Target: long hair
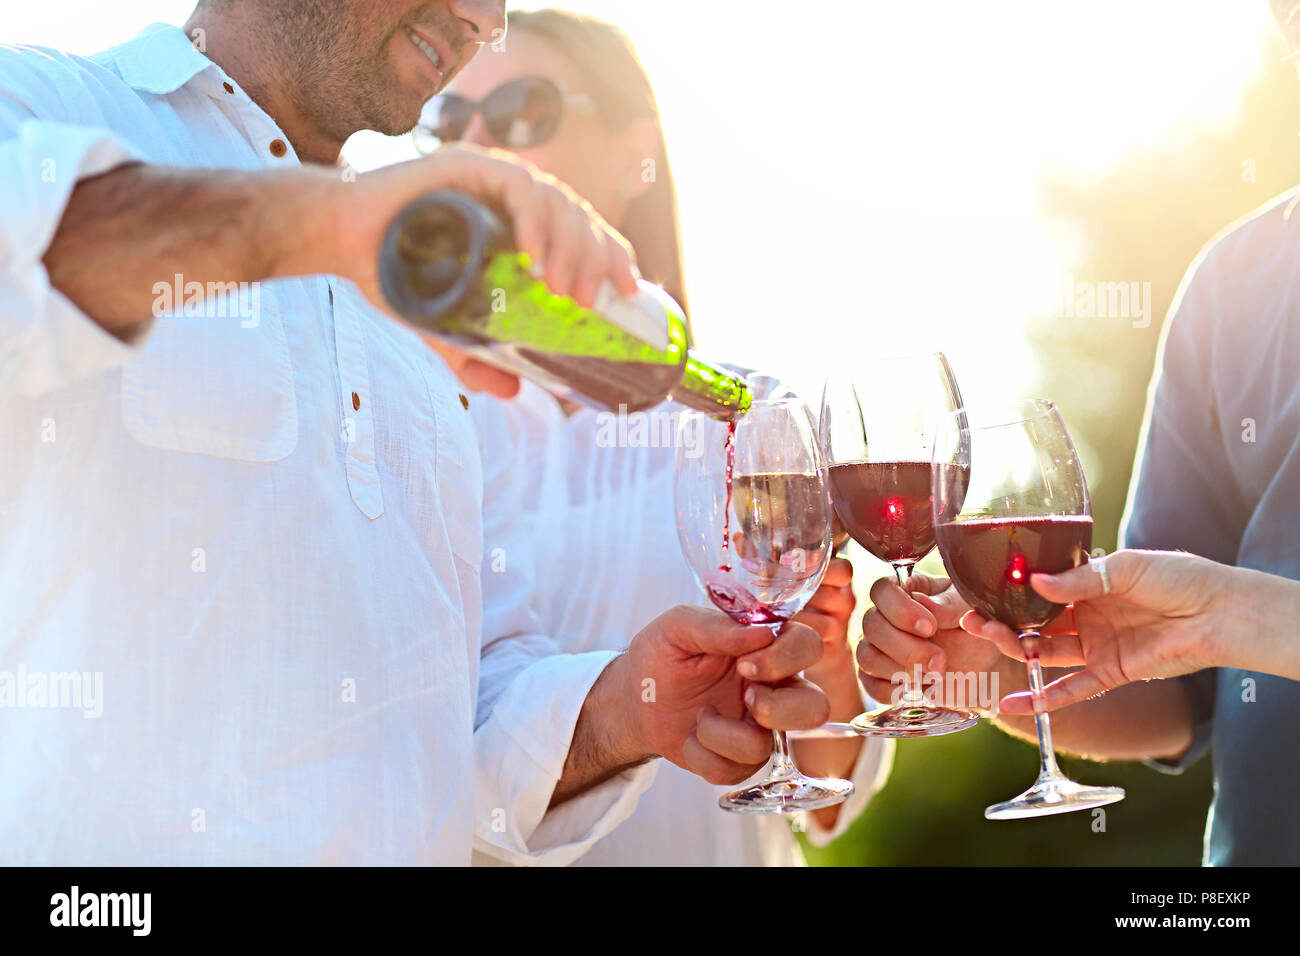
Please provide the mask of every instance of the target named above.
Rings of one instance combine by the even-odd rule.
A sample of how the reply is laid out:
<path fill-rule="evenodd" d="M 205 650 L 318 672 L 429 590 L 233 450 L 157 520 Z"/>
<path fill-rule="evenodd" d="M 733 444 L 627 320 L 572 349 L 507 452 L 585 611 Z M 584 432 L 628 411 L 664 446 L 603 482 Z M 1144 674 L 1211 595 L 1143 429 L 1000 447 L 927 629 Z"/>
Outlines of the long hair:
<path fill-rule="evenodd" d="M 686 309 L 687 305 L 676 190 L 669 162 L 656 97 L 648 77 L 629 38 L 618 27 L 592 17 L 557 9 L 509 13 L 509 31 L 524 31 L 544 39 L 566 56 L 584 77 L 584 91 L 595 105 L 599 119 L 611 130 L 618 131 L 635 121 L 647 118 L 653 120 L 659 155 L 654 157 L 654 180 L 645 192 L 629 201 L 621 222 L 611 224 L 627 238 L 636 252 L 639 269 L 648 280 L 658 283 Z"/>

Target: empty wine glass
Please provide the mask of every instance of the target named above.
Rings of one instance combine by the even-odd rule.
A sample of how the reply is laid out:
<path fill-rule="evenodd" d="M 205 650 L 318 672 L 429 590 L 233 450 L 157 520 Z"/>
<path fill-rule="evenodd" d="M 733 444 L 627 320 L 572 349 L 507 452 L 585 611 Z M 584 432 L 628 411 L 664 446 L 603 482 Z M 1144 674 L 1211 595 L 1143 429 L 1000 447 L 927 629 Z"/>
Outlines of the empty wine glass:
<path fill-rule="evenodd" d="M 1060 573 L 1087 561 L 1093 528 L 1087 484 L 1075 448 L 1054 404 L 1034 398 L 974 410 L 962 409 L 951 415 L 937 434 L 933 459 L 933 510 L 937 543 L 951 580 L 965 600 L 988 619 L 999 621 L 1018 632 L 1026 658 L 1040 753 L 1040 774 L 1032 787 L 1017 797 L 986 808 L 987 819 L 1013 819 L 1099 807 L 1123 799 L 1123 788 L 1080 785 L 1063 775 L 1055 759 L 1049 715 L 1041 710 L 1043 678 L 1038 649 L 1042 629 L 1064 609 L 1036 594 L 1029 581 L 1033 572 Z"/>
<path fill-rule="evenodd" d="M 843 528 L 869 553 L 893 567 L 899 586 L 905 588 L 915 564 L 933 549 L 935 543 L 931 502 L 931 457 L 937 425 L 963 403 L 947 360 L 942 352 L 889 358 L 874 358 L 855 372 L 829 376 L 824 390 L 819 421 L 820 442 L 827 462 L 834 509 Z M 928 704 L 917 677 L 906 675 L 900 702 L 855 717 L 850 726 L 861 734 L 890 737 L 921 737 L 952 733 L 974 726 L 980 718 L 974 710 Z"/>
<path fill-rule="evenodd" d="M 677 443 L 675 496 L 679 540 L 688 565 L 712 602 L 738 623 L 767 625 L 778 635 L 787 620 L 800 611 L 819 586 L 831 558 L 831 513 L 825 474 L 810 413 L 799 399 L 756 400 L 739 420 L 725 424 L 694 411 L 681 416 Z M 727 793 L 718 802 L 724 810 L 751 813 L 788 813 L 822 808 L 844 801 L 855 789 L 849 780 L 807 777 L 795 767 L 785 732 L 774 731 L 774 752 L 765 778 L 757 785 Z"/>

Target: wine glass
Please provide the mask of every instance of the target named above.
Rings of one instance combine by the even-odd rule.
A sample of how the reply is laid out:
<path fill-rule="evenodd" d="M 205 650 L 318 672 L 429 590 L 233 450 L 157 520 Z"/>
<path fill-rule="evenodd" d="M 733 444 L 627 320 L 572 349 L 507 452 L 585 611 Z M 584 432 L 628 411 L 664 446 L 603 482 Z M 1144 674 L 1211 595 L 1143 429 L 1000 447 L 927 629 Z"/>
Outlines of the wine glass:
<path fill-rule="evenodd" d="M 875 360 L 859 372 L 829 376 L 823 394 L 819 427 L 822 448 L 828 464 L 833 505 L 840 523 L 865 550 L 893 567 L 899 585 L 905 588 L 915 564 L 935 546 L 931 501 L 931 457 L 936 427 L 963 402 L 948 363 L 942 352 Z M 919 674 L 905 676 L 900 702 L 855 717 L 850 726 L 861 734 L 890 737 L 920 737 L 947 734 L 973 727 L 980 718 L 974 710 L 928 704 L 925 698 Z"/>
<path fill-rule="evenodd" d="M 824 469 L 810 413 L 800 399 L 786 398 L 754 401 L 747 413 L 731 423 L 719 422 L 696 411 L 681 415 L 676 452 L 675 494 L 679 541 L 690 568 L 712 602 L 738 623 L 767 625 L 778 635 L 787 620 L 800 611 L 819 586 L 831 558 L 831 512 Z M 774 754 L 762 782 L 724 795 L 718 805 L 733 812 L 777 814 L 813 810 L 843 802 L 855 789 L 849 780 L 810 777 L 798 772 L 784 731 L 773 731 Z"/>
<path fill-rule="evenodd" d="M 967 602 L 990 620 L 998 620 L 1018 632 L 1026 658 L 1040 753 L 1040 774 L 1032 787 L 1011 800 L 987 807 L 986 819 L 1013 819 L 1099 807 L 1122 799 L 1123 788 L 1080 785 L 1063 775 L 1055 759 L 1049 715 L 1041 710 L 1043 676 L 1038 651 L 1041 630 L 1064 609 L 1036 594 L 1028 580 L 1034 572 L 1059 573 L 1086 562 L 1091 545 L 1093 525 L 1087 484 L 1075 448 L 1053 402 L 1029 398 L 978 410 L 962 409 L 952 414 L 936 436 L 933 460 L 933 510 L 937 543 L 952 582 Z"/>

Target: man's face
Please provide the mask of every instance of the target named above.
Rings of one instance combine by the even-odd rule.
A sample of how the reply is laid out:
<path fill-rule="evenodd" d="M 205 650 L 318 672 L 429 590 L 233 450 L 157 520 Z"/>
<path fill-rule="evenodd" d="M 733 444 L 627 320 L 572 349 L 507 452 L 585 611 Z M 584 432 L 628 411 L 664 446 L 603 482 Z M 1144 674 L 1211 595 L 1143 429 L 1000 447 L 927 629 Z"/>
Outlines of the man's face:
<path fill-rule="evenodd" d="M 394 136 L 415 127 L 423 104 L 452 78 L 484 43 L 499 41 L 505 28 L 504 0 L 269 0 L 270 27 L 277 32 L 278 46 L 287 60 L 285 82 L 299 109 L 324 133 L 341 142 L 358 129 L 371 129 Z"/>

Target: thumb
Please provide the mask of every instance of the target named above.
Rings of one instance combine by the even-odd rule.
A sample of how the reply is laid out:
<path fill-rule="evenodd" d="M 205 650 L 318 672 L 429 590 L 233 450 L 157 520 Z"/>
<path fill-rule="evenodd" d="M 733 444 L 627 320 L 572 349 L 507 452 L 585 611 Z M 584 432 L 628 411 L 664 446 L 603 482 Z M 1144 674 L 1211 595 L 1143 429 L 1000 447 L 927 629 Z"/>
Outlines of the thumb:
<path fill-rule="evenodd" d="M 910 596 L 933 614 L 940 629 L 951 629 L 960 626 L 960 620 L 971 608 L 957 592 L 955 588 L 949 588 L 932 597 L 915 591 Z"/>
<path fill-rule="evenodd" d="M 1094 673 L 1085 669 L 1070 673 L 1046 685 L 1043 689 L 1040 712 L 1054 711 L 1099 695 L 1111 689 Z M 1008 695 L 1001 700 L 999 707 L 1001 713 L 1028 715 L 1035 713 L 1033 695 L 1029 690 Z"/>
<path fill-rule="evenodd" d="M 770 627 L 763 625 L 746 625 L 737 623 L 721 612 L 702 608 L 690 608 L 691 615 L 683 620 L 683 625 L 672 629 L 672 641 L 683 649 L 695 654 L 703 654 L 739 657 L 768 646 L 776 640 Z"/>
<path fill-rule="evenodd" d="M 1094 599 L 1121 590 L 1123 571 L 1122 563 L 1114 561 L 1113 556 L 1092 560 L 1072 569 L 1053 575 L 1038 573 L 1031 575 L 1030 585 L 1042 597 L 1059 604 L 1067 604 Z M 1108 577 L 1110 582 L 1110 587 L 1105 586 Z"/>

